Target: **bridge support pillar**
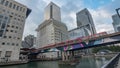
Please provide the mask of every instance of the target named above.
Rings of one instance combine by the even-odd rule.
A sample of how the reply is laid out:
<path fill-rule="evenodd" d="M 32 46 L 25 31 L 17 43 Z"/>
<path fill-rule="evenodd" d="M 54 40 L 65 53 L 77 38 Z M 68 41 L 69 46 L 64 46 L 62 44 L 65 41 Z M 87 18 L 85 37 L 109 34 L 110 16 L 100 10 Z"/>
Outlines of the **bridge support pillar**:
<path fill-rule="evenodd" d="M 66 52 L 62 52 L 62 61 L 66 61 L 73 60 L 74 56 L 74 51 L 64 51 Z"/>

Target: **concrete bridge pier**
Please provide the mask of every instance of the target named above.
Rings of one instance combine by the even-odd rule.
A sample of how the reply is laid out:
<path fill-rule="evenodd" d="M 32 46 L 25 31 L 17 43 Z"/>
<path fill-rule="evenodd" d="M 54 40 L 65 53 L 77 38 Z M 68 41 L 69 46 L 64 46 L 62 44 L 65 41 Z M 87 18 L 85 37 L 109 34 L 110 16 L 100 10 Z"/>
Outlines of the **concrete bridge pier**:
<path fill-rule="evenodd" d="M 74 59 L 74 51 L 63 51 L 62 54 L 62 61 L 69 61 Z"/>

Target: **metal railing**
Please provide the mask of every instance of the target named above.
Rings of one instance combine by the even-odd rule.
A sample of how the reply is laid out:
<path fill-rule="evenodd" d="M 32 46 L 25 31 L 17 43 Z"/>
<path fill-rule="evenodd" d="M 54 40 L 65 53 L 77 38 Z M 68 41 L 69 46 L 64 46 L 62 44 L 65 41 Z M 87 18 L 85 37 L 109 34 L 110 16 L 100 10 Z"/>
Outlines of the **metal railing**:
<path fill-rule="evenodd" d="M 116 56 L 111 59 L 108 63 L 101 67 L 102 68 L 115 68 L 117 65 L 120 57 L 120 53 L 119 52 Z"/>

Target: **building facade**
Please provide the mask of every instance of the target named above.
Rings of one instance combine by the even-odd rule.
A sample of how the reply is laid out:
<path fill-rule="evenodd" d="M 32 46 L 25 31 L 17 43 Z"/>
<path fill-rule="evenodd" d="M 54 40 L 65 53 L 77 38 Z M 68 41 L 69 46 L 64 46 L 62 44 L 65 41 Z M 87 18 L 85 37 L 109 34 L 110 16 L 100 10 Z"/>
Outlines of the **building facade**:
<path fill-rule="evenodd" d="M 60 7 L 55 4 L 52 2 L 49 4 L 48 3 L 48 7 L 47 5 L 44 12 L 44 20 L 54 19 L 58 21 L 61 21 L 61 16 Z"/>
<path fill-rule="evenodd" d="M 36 37 L 33 36 L 35 35 L 29 35 L 25 37 L 24 40 L 23 42 L 22 40 L 22 47 L 25 48 L 31 48 L 36 45 Z"/>
<path fill-rule="evenodd" d="M 89 11 L 85 8 L 86 9 L 81 10 L 80 12 L 76 13 L 77 23 L 77 28 L 73 29 L 69 31 L 69 39 L 71 40 L 75 39 L 79 37 L 82 37 L 92 35 L 96 33 L 96 31 L 92 17 Z M 76 51 L 76 53 L 80 53 L 80 52 L 88 54 L 89 53 L 91 53 L 91 49 L 88 49 L 84 50 Z"/>
<path fill-rule="evenodd" d="M 76 38 L 85 36 L 84 28 L 83 27 L 79 28 L 81 27 L 77 27 L 77 28 L 70 30 L 68 34 L 69 40 L 71 40 L 76 39 Z"/>
<path fill-rule="evenodd" d="M 37 48 L 45 47 L 46 46 L 57 43 L 64 41 L 68 39 L 68 35 L 67 26 L 63 23 L 61 21 L 60 8 L 58 6 L 51 2 L 45 9 L 45 21 L 40 24 L 36 30 L 37 32 Z M 57 58 L 57 52 L 49 52 L 51 53 L 47 53 L 43 54 L 47 57 L 52 58 Z M 49 11 L 51 12 L 48 12 Z"/>
<path fill-rule="evenodd" d="M 20 48 L 21 46 L 22 38 L 24 27 L 25 21 L 29 14 L 30 14 L 31 10 L 29 9 L 25 6 L 13 0 L 0 0 L 0 61 L 5 61 L 7 58 L 7 61 L 18 61 L 19 59 Z"/>
<path fill-rule="evenodd" d="M 113 23 L 114 31 L 116 32 L 120 32 L 120 19 L 118 15 L 116 14 L 112 16 L 113 21 L 112 25 Z"/>
<path fill-rule="evenodd" d="M 76 14 L 77 20 L 77 27 L 83 27 L 85 32 L 85 34 L 86 36 L 91 35 L 96 33 L 96 31 L 92 17 L 89 11 L 85 8 L 85 9 L 82 10 Z"/>

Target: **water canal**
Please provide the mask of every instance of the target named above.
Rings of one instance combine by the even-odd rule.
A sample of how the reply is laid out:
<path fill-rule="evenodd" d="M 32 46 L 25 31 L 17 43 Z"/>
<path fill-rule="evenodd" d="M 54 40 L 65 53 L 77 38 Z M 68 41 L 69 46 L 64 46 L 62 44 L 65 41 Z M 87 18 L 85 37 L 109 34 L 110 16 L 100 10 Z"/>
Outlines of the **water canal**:
<path fill-rule="evenodd" d="M 31 62 L 27 64 L 20 65 L 8 66 L 0 67 L 1 68 L 101 68 L 101 66 L 102 66 L 109 61 L 112 57 L 86 57 L 79 59 L 80 62 L 76 65 L 61 65 L 57 64 L 60 62 L 58 61 L 47 61 L 39 62 L 41 61 L 37 62 Z"/>

